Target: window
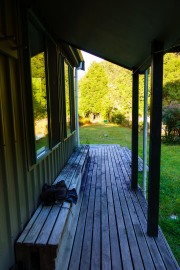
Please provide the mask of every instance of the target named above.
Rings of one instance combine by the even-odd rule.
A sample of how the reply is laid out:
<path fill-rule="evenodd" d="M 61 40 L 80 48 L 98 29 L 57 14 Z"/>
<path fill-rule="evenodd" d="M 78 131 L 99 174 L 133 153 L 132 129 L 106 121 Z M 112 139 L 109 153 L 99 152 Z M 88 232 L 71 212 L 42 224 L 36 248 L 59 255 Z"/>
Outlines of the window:
<path fill-rule="evenodd" d="M 58 78 L 57 73 L 58 75 L 57 68 L 57 54 L 56 45 L 54 41 L 48 36 L 46 38 L 47 53 L 48 71 L 48 76 L 49 96 L 49 106 L 50 122 L 50 126 L 49 130 L 51 131 L 50 142 L 50 144 L 52 148 L 57 145 L 60 141 L 60 133 L 62 122 L 60 118 L 60 96 L 58 88 Z"/>
<path fill-rule="evenodd" d="M 46 75 L 45 54 L 44 37 L 42 31 L 34 26 L 33 23 L 29 22 L 29 32 L 30 54 L 31 77 L 32 93 L 33 112 L 34 126 L 34 134 L 36 153 L 37 158 L 41 157 L 49 148 L 49 134 L 48 129 L 49 131 L 48 110 L 48 101 L 47 90 Z"/>
<path fill-rule="evenodd" d="M 28 132 L 27 137 L 29 138 L 28 142 L 31 142 L 27 145 L 30 164 L 35 164 L 37 160 L 50 150 L 57 146 L 61 140 L 70 136 L 75 129 L 74 80 L 73 68 L 69 62 L 64 57 L 64 55 L 59 53 L 59 49 L 56 43 L 50 35 L 46 32 L 44 30 L 35 17 L 31 14 L 29 14 L 28 28 L 29 44 L 30 65 L 27 65 L 27 73 L 31 75 L 31 88 L 27 93 L 26 97 L 27 99 L 27 106 Z M 29 87 L 30 83 L 27 83 L 27 87 Z"/>
<path fill-rule="evenodd" d="M 69 69 L 70 68 L 69 65 L 65 62 L 64 61 L 64 66 L 65 82 L 65 99 L 66 115 L 66 129 L 67 137 L 71 132 L 71 118 L 70 97 L 70 86 Z"/>
<path fill-rule="evenodd" d="M 72 67 L 65 61 L 64 64 L 64 68 L 65 92 L 65 98 L 66 116 L 66 135 L 69 136 L 75 129 L 75 114 L 74 109 L 75 111 L 74 96 L 74 72 Z"/>

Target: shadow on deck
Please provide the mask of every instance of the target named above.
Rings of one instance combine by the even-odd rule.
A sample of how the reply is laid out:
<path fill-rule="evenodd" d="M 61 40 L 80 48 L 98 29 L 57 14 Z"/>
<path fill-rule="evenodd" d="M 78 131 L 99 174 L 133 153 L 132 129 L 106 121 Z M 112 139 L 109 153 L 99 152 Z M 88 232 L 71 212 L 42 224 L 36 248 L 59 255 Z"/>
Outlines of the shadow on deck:
<path fill-rule="evenodd" d="M 166 269 L 168 270 L 179 269 L 178 265 L 160 229 L 158 238 L 148 237 L 146 232 L 147 228 L 147 204 L 140 189 L 136 192 L 130 191 L 130 181 L 131 169 L 128 154 L 125 148 L 115 145 L 96 146 L 90 145 L 89 156 L 87 171 L 82 181 L 79 204 L 80 210 L 78 214 L 78 221 L 70 258 L 66 264 L 68 269 L 74 270 L 81 269 L 104 270 L 109 269 L 126 270 L 135 269 L 139 270 L 144 269 Z"/>

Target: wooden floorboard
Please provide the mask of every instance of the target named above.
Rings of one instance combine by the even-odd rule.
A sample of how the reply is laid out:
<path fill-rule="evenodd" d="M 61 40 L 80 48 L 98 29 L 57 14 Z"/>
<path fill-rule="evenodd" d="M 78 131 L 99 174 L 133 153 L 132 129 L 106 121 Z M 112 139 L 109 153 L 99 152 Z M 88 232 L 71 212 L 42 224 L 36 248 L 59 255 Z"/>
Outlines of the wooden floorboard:
<path fill-rule="evenodd" d="M 89 177 L 88 177 L 86 189 L 84 192 L 84 196 L 83 198 L 82 205 L 80 213 L 80 218 L 79 216 L 78 224 L 76 232 L 76 236 L 74 241 L 72 254 L 71 256 L 69 269 L 77 269 L 79 268 L 81 253 L 81 249 L 83 242 L 83 236 L 85 225 L 86 215 L 88 204 L 89 194 L 90 182 L 91 178 Z"/>
<path fill-rule="evenodd" d="M 139 252 L 140 252 L 144 267 L 146 266 L 146 269 L 155 269 L 154 266 L 154 264 L 150 253 L 148 247 L 145 235 L 142 229 L 141 225 L 139 221 L 139 214 L 138 216 L 135 210 L 135 205 L 132 200 L 131 195 L 132 191 L 130 191 L 130 184 L 128 188 L 127 183 L 126 185 L 128 175 L 127 174 L 126 169 L 122 160 L 120 157 L 119 152 L 117 154 L 117 158 L 120 162 L 120 168 L 122 169 L 123 173 L 123 181 L 121 181 L 122 183 L 122 189 L 126 190 L 126 199 L 133 225 L 133 229 L 136 236 L 137 241 L 137 245 L 139 248 Z M 138 268 L 138 263 L 137 266 Z"/>
<path fill-rule="evenodd" d="M 79 216 L 69 263 L 68 269 L 73 270 L 83 269 L 104 270 L 118 269 L 129 270 L 133 269 L 140 270 L 154 270 L 170 270 L 179 269 L 177 264 L 165 239 L 161 231 L 158 238 L 148 237 L 147 232 L 147 204 L 142 194 L 141 190 L 136 191 L 131 191 L 130 187 L 131 175 L 131 163 L 129 160 L 129 152 L 124 148 L 117 145 L 95 145 L 90 146 L 88 171 L 86 174 L 86 179 L 83 181 L 84 187 L 81 191 L 82 202 L 80 207 Z"/>
<path fill-rule="evenodd" d="M 132 191 L 129 191 L 129 193 L 131 197 L 132 202 L 134 205 L 139 222 L 140 225 L 143 233 L 146 240 L 149 251 L 149 254 L 151 254 L 152 259 L 154 262 L 156 268 L 159 269 L 165 269 L 162 259 L 157 249 L 156 244 L 154 238 L 148 237 L 146 232 L 147 226 L 147 221 L 143 213 L 138 200 L 137 201 L 136 192 Z M 126 174 L 126 183 L 130 188 L 130 177 L 129 180 L 127 175 Z M 117 153 L 117 155 L 120 159 L 119 154 L 119 153 Z M 151 263 L 152 270 L 153 269 L 154 269 L 152 265 Z M 149 264 L 148 266 L 145 267 L 149 267 Z M 146 262 L 145 265 L 147 265 Z M 129 182 L 129 186 L 128 184 Z M 127 170 L 127 167 L 126 168 Z M 129 173 L 130 175 L 130 172 Z"/>
<path fill-rule="evenodd" d="M 122 214 L 124 215 L 124 219 L 126 226 L 126 230 L 129 243 L 129 247 L 132 258 L 133 266 L 134 264 L 134 269 L 144 269 L 143 267 L 143 263 L 141 257 L 141 255 L 139 249 L 135 231 L 134 228 L 134 222 L 131 214 L 133 211 L 131 202 L 130 204 L 127 197 L 128 191 L 126 186 L 124 183 L 124 178 L 123 171 L 119 171 L 121 170 L 117 171 L 116 172 L 116 177 L 117 185 L 119 193 L 119 197 L 120 201 L 122 204 Z M 124 267 L 126 267 L 126 261 Z M 114 154 L 112 150 L 111 155 L 112 153 Z M 116 169 L 115 165 L 114 166 Z"/>
<path fill-rule="evenodd" d="M 157 238 L 153 238 L 147 237 L 149 245 L 151 243 L 150 253 L 152 253 L 152 258 L 154 259 L 156 268 L 159 269 L 177 269 L 178 266 L 175 262 L 174 258 L 171 257 L 172 254 L 166 241 L 164 241 L 164 237 L 160 229 L 159 230 L 159 237 Z M 147 221 L 147 204 L 143 196 L 141 196 L 141 202 L 143 206 L 142 209 L 144 214 L 144 218 L 142 214 L 141 217 L 139 221 L 142 227 L 143 224 L 144 231 L 145 233 Z M 126 171 L 127 169 L 128 176 L 126 179 L 126 184 L 129 185 L 130 181 L 131 174 L 131 170 L 130 167 L 126 166 Z M 131 198 L 135 193 L 138 198 L 140 194 L 143 194 L 140 192 L 135 192 L 137 193 L 130 191 Z M 138 216 L 140 217 L 140 209 L 138 209 L 137 212 Z M 155 245 L 152 246 L 152 238 L 154 241 Z M 139 206 L 139 200 L 135 205 Z M 144 220 L 144 225 L 143 223 Z"/>

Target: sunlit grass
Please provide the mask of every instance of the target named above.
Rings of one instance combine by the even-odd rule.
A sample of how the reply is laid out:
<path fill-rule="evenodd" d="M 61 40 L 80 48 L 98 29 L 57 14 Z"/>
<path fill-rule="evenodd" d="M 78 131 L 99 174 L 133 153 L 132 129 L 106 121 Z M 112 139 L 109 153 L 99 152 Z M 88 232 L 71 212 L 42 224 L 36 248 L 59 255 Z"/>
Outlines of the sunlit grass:
<path fill-rule="evenodd" d="M 121 144 L 122 146 L 126 146 L 130 148 L 131 148 L 131 129 L 126 128 L 122 127 L 121 128 L 117 125 L 111 124 L 92 124 L 94 125 L 90 125 L 82 126 L 80 129 L 80 138 L 81 144 Z"/>

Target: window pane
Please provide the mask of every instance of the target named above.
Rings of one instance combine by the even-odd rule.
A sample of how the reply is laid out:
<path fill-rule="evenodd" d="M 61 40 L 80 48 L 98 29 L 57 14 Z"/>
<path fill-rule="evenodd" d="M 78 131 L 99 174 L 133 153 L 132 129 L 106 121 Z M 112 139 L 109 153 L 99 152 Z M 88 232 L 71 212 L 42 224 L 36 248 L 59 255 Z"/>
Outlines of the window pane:
<path fill-rule="evenodd" d="M 69 75 L 69 68 L 66 62 L 65 65 L 65 92 L 66 108 L 66 125 L 67 137 L 71 132 L 71 123 L 70 106 L 70 92 Z"/>
<path fill-rule="evenodd" d="M 34 122 L 35 134 L 36 148 L 36 152 L 38 157 L 43 154 L 47 149 L 49 144 L 48 141 L 49 141 L 48 136 L 48 122 L 47 103 L 46 82 L 45 63 L 45 59 L 44 52 L 41 52 L 31 57 L 31 64 L 32 86 L 33 102 Z"/>

